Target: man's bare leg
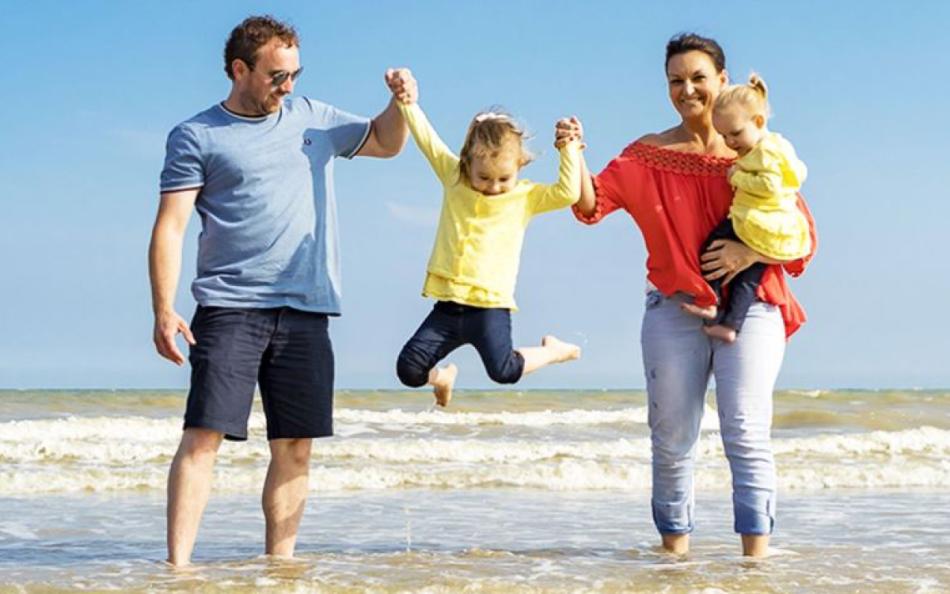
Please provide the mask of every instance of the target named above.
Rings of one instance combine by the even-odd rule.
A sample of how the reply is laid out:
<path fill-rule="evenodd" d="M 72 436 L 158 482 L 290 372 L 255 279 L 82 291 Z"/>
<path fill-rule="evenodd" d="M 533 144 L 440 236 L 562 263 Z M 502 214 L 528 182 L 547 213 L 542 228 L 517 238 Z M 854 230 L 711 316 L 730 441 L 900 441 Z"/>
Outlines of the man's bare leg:
<path fill-rule="evenodd" d="M 189 428 L 184 431 L 179 447 L 170 468 L 167 489 L 167 535 L 168 561 L 171 565 L 179 567 L 189 565 L 202 515 L 209 497 L 216 454 L 223 438 L 223 434 L 209 429 L 197 428 Z"/>
<path fill-rule="evenodd" d="M 262 502 L 266 525 L 266 554 L 281 557 L 293 557 L 299 525 L 304 511 L 308 491 L 309 469 L 312 439 L 307 438 L 298 439 L 276 439 L 269 441 L 271 458 L 264 487 Z"/>
<path fill-rule="evenodd" d="M 520 347 L 516 349 L 524 358 L 524 365 L 523 376 L 553 363 L 561 363 L 579 358 L 582 350 L 576 345 L 562 341 L 551 335 L 547 335 L 542 338 L 542 347 Z"/>

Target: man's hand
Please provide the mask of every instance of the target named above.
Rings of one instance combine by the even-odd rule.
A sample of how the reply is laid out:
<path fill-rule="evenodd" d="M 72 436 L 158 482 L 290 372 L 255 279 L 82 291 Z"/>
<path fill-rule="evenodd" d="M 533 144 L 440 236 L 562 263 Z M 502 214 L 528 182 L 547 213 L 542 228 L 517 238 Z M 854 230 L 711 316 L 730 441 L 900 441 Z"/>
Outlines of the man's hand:
<path fill-rule="evenodd" d="M 577 140 L 581 145 L 581 149 L 586 148 L 586 144 L 583 141 L 583 127 L 579 119 L 575 115 L 568 118 L 563 118 L 557 121 L 555 128 L 555 140 L 554 144 L 556 148 L 560 149 L 572 140 Z"/>
<path fill-rule="evenodd" d="M 174 311 L 170 311 L 156 314 L 154 327 L 153 338 L 158 353 L 163 357 L 180 366 L 185 362 L 185 357 L 178 348 L 175 339 L 178 333 L 182 334 L 189 345 L 195 345 L 196 341 L 186 321 Z"/>
<path fill-rule="evenodd" d="M 385 82 L 395 98 L 401 103 L 408 105 L 418 101 L 418 86 L 416 81 L 411 72 L 408 68 L 391 68 L 386 70 L 385 75 Z"/>

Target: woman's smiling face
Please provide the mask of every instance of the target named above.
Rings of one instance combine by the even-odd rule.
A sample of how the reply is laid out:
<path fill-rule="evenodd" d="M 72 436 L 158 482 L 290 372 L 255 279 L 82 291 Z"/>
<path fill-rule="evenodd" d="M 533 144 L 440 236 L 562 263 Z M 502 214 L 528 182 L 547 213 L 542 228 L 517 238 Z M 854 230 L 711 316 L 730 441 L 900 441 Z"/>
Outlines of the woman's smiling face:
<path fill-rule="evenodd" d="M 670 100 L 683 120 L 699 118 L 709 112 L 716 97 L 728 80 L 726 71 L 717 72 L 716 67 L 711 57 L 702 51 L 693 50 L 671 56 L 667 64 L 667 75 Z"/>

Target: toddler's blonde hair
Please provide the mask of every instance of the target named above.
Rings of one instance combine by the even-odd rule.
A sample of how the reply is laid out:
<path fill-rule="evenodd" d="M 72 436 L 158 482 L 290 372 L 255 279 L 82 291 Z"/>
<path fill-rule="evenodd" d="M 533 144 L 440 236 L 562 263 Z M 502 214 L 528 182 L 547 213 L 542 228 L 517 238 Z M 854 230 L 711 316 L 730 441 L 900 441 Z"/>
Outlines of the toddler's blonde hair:
<path fill-rule="evenodd" d="M 524 143 L 526 132 L 508 113 L 492 111 L 478 113 L 470 123 L 460 154 L 460 181 L 470 181 L 470 166 L 472 158 L 476 156 L 493 158 L 498 156 L 510 148 L 514 148 L 518 153 L 519 169 L 534 160 L 534 155 L 525 148 Z"/>
<path fill-rule="evenodd" d="M 720 110 L 728 106 L 739 103 L 755 114 L 760 114 L 767 120 L 770 116 L 770 107 L 768 101 L 768 90 L 765 82 L 757 73 L 752 73 L 747 84 L 731 85 L 718 94 L 713 107 L 714 110 Z"/>

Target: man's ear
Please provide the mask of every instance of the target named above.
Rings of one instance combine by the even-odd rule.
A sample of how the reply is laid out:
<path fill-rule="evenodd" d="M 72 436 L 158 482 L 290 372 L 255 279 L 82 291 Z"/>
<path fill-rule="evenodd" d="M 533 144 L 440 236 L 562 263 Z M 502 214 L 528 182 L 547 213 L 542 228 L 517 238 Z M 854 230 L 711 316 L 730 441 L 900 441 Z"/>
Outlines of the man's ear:
<path fill-rule="evenodd" d="M 231 63 L 231 70 L 233 77 L 235 81 L 242 79 L 250 72 L 248 65 L 242 60 L 236 57 Z"/>

